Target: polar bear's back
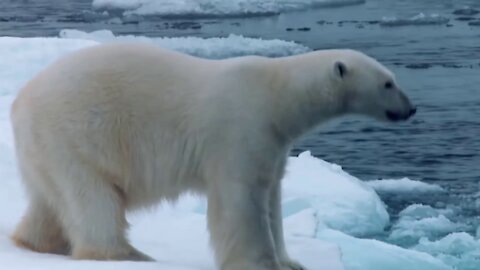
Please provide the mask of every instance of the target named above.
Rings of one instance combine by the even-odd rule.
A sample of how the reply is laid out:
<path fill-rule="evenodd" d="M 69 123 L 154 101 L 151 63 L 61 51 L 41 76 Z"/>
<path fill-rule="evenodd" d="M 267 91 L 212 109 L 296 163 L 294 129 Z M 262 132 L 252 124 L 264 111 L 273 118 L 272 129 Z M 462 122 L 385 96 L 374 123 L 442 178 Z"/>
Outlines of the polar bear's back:
<path fill-rule="evenodd" d="M 195 73 L 205 71 L 200 67 L 206 60 L 145 44 L 125 44 L 115 44 L 99 45 L 79 50 L 58 60 L 41 72 L 25 86 L 21 93 L 30 94 L 47 95 L 66 96 L 72 94 L 79 94 L 84 95 L 93 90 L 97 96 L 99 92 L 118 91 L 132 92 L 144 90 L 141 86 L 148 88 L 158 88 L 157 92 L 163 91 L 172 83 L 188 83 Z"/>
<path fill-rule="evenodd" d="M 133 110 L 137 113 L 152 114 L 161 114 L 161 110 L 169 110 L 176 107 L 188 105 L 184 103 L 201 94 L 201 86 L 215 71 L 216 64 L 209 63 L 209 69 L 204 68 L 206 60 L 144 44 L 111 44 L 90 47 L 80 50 L 60 59 L 41 72 L 21 90 L 13 106 L 12 117 L 22 113 L 34 117 L 45 117 L 57 118 L 61 115 L 75 117 L 80 117 L 84 114 L 100 115 L 102 111 L 108 112 L 113 116 Z M 16 112 L 21 109 L 24 113 Z M 189 100 L 184 98 L 190 96 Z"/>

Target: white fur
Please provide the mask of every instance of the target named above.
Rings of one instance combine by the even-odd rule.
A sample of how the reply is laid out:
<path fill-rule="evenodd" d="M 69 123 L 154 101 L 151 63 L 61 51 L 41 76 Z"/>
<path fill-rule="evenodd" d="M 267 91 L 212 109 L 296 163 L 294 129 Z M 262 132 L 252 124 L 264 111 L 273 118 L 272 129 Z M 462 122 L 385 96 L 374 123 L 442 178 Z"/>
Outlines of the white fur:
<path fill-rule="evenodd" d="M 382 118 L 384 106 L 397 110 L 408 110 L 410 105 L 394 97 L 381 101 L 380 89 L 384 80 L 393 79 L 392 74 L 374 60 L 357 52 L 346 50 L 319 51 L 297 56 L 274 59 L 247 57 L 224 60 L 204 60 L 146 45 L 119 44 L 97 46 L 81 50 L 56 62 L 28 83 L 20 93 L 12 108 L 12 118 L 21 173 L 31 197 L 31 208 L 12 237 L 18 244 L 42 252 L 68 253 L 70 248 L 74 258 L 82 259 L 147 260 L 147 256 L 131 247 L 125 237 L 125 210 L 153 205 L 163 199 L 174 200 L 183 192 L 191 191 L 206 194 L 208 198 L 208 222 L 218 267 L 223 270 L 286 270 L 304 268 L 288 258 L 283 239 L 280 203 L 280 184 L 289 148 L 292 141 L 322 122 L 345 113 L 362 113 Z M 348 76 L 340 76 L 334 63 L 344 63 Z M 44 228 L 36 225 L 52 223 Z"/>

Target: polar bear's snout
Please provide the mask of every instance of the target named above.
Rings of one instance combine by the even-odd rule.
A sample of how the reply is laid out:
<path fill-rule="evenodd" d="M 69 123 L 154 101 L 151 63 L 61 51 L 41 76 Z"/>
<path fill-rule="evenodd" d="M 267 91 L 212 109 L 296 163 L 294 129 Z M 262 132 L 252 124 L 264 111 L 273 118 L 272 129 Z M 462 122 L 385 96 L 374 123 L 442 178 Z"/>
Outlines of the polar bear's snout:
<path fill-rule="evenodd" d="M 391 121 L 397 122 L 398 121 L 403 121 L 407 120 L 412 117 L 416 113 L 417 109 L 416 107 L 412 107 L 407 113 L 398 113 L 390 111 L 387 110 L 386 113 L 387 118 Z"/>
<path fill-rule="evenodd" d="M 386 116 L 389 121 L 396 122 L 401 121 L 405 121 L 409 119 L 416 114 L 417 110 L 416 106 L 412 105 L 409 99 L 404 93 L 399 90 L 398 89 L 399 98 L 401 101 L 402 107 L 401 109 L 393 110 L 386 110 L 385 113 Z"/>

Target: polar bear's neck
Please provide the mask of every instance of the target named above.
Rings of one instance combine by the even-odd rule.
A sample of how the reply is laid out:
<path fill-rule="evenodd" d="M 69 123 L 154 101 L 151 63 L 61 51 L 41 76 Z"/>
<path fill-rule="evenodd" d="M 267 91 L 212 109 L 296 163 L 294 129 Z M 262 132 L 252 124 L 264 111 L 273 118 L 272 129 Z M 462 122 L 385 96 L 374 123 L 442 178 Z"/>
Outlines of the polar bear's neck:
<path fill-rule="evenodd" d="M 343 92 L 333 86 L 328 68 L 330 67 L 328 59 L 324 65 L 319 65 L 319 60 L 318 56 L 312 57 L 314 53 L 310 53 L 304 55 L 282 58 L 272 61 L 277 73 L 275 76 L 278 83 L 272 90 L 276 96 L 274 100 L 278 100 L 279 104 L 273 108 L 275 111 L 273 115 L 274 126 L 279 135 L 291 142 L 301 136 L 315 128 L 317 126 L 333 118 L 340 116 L 344 114 L 344 101 Z"/>

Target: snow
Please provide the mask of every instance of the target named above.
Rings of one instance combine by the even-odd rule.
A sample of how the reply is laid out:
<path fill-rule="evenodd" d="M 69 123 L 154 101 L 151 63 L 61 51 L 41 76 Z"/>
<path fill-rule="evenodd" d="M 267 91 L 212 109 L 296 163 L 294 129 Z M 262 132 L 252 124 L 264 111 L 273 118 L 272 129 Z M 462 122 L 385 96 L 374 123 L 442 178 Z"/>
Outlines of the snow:
<path fill-rule="evenodd" d="M 191 196 L 184 196 L 174 205 L 164 204 L 146 212 L 132 213 L 128 218 L 131 228 L 129 235 L 133 245 L 156 259 L 154 263 L 74 261 L 64 256 L 35 253 L 15 247 L 8 238 L 24 212 L 27 201 L 16 168 L 13 147 L 13 140 L 9 120 L 9 108 L 19 88 L 38 71 L 62 55 L 77 49 L 98 44 L 99 40 L 69 39 L 68 34 L 62 38 L 19 38 L 1 37 L 0 86 L 0 177 L 3 181 L 0 193 L 0 265 L 9 269 L 94 269 L 149 269 L 166 270 L 215 269 L 209 243 L 205 217 L 205 199 Z M 284 201 L 285 231 L 288 248 L 293 257 L 306 265 L 308 269 L 342 270 L 385 269 L 397 270 L 404 269 L 438 270 L 451 269 L 442 262 L 443 257 L 436 259 L 421 251 L 421 246 L 416 247 L 419 251 L 404 249 L 374 240 L 354 238 L 382 232 L 389 222 L 389 217 L 382 202 L 371 187 L 345 172 L 340 166 L 312 157 L 308 151 L 297 157 L 289 158 L 283 183 Z M 267 53 L 266 47 L 255 47 L 258 54 Z M 179 39 L 176 46 L 181 49 L 185 40 Z M 229 56 L 227 45 L 220 54 Z M 205 57 L 213 55 L 208 50 L 204 50 Z M 449 251 L 438 252 L 449 256 Z M 213 44 L 218 41 L 204 40 Z M 192 42 L 187 46 L 197 46 Z"/>
<path fill-rule="evenodd" d="M 301 10 L 313 7 L 333 7 L 363 4 L 366 0 L 268 0 L 264 1 L 252 0 L 93 0 L 92 5 L 94 9 L 121 10 L 126 10 L 125 15 L 151 15 L 174 16 L 217 16 L 262 15 L 276 14 L 287 11 Z"/>
<path fill-rule="evenodd" d="M 419 181 L 413 180 L 406 178 L 400 179 L 393 179 L 379 180 L 367 181 L 366 184 L 374 189 L 380 193 L 398 193 L 403 194 L 428 193 L 443 192 L 444 190 L 440 186 L 433 184 L 426 183 Z"/>
<path fill-rule="evenodd" d="M 133 245 L 156 259 L 154 263 L 136 262 L 107 262 L 85 261 L 74 261 L 64 256 L 35 253 L 27 250 L 23 250 L 13 246 L 7 237 L 13 228 L 10 224 L 4 227 L 5 217 L 0 218 L 0 265 L 7 266 L 11 269 L 20 269 L 57 270 L 91 269 L 106 270 L 112 269 L 167 270 L 195 270 L 202 269 L 215 270 L 213 258 L 209 245 L 205 216 L 181 210 L 183 202 L 183 198 L 177 207 L 168 206 L 155 209 L 150 211 L 129 216 L 129 221 L 132 226 L 130 237 Z M 295 237 L 287 237 L 287 243 L 292 255 L 310 269 L 344 270 L 340 258 L 340 250 L 336 245 L 315 239 Z M 21 189 L 0 190 L 0 196 L 7 192 L 12 195 L 8 201 L 9 205 L 18 200 Z M 18 222 L 18 216 L 12 220 Z M 2 209 L 2 213 L 7 212 Z"/>
<path fill-rule="evenodd" d="M 258 38 L 250 38 L 231 34 L 227 37 L 213 38 L 181 37 L 167 38 L 169 37 L 152 38 L 141 36 L 133 36 L 129 35 L 121 36 L 116 36 L 109 30 L 100 30 L 89 33 L 77 30 L 71 30 L 67 29 L 60 32 L 60 37 L 68 39 L 80 39 L 96 41 L 101 43 L 110 42 L 144 42 L 179 51 L 192 55 L 201 57 L 218 59 L 222 58 L 249 55 L 261 55 L 271 57 L 285 56 L 290 55 L 304 53 L 311 50 L 307 47 L 290 41 L 285 41 L 276 39 L 272 40 L 265 40 Z"/>

